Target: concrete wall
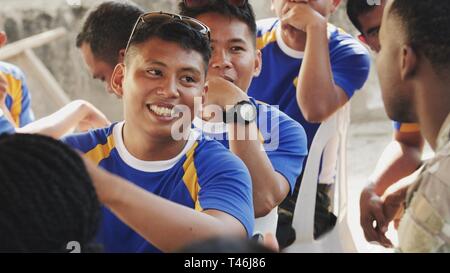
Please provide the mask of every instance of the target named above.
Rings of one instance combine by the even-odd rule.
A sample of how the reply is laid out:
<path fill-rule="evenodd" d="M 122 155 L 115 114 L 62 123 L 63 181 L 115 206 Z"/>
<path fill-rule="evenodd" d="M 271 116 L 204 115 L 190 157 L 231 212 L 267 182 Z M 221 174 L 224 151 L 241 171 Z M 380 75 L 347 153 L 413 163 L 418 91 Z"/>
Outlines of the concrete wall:
<path fill-rule="evenodd" d="M 85 69 L 81 56 L 74 44 L 76 35 L 81 27 L 84 16 L 89 8 L 102 1 L 72 0 L 0 0 L 1 9 L 0 14 L 0 27 L 5 30 L 11 42 L 55 28 L 63 26 L 69 31 L 65 37 L 39 48 L 35 49 L 35 53 L 45 64 L 65 91 L 72 99 L 83 98 L 95 104 L 113 120 L 119 119 L 122 115 L 121 102 L 105 92 L 102 84 L 92 79 Z M 353 111 L 356 118 L 366 117 L 368 107 L 371 101 L 375 108 L 379 108 L 380 102 L 376 89 L 376 81 L 372 80 L 364 92 L 359 92 L 354 101 Z M 30 79 L 30 86 L 33 96 L 33 107 L 38 118 L 55 110 L 56 106 L 48 102 L 32 79 Z M 149 10 L 162 10 L 175 12 L 178 0 L 136 0 L 134 1 Z M 258 18 L 262 18 L 273 15 L 270 9 L 270 0 L 251 0 Z M 333 22 L 354 33 L 348 21 L 342 8 L 331 18 Z"/>

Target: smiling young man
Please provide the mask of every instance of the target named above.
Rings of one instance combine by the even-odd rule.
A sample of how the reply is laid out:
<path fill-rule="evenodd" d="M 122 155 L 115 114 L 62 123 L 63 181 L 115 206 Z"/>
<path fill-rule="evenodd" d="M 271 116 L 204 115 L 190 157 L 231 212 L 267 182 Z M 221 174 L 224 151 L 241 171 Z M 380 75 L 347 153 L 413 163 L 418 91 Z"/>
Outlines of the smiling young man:
<path fill-rule="evenodd" d="M 103 218 L 98 238 L 108 252 L 140 252 L 173 251 L 195 241 L 217 236 L 242 236 L 251 235 L 253 230 L 253 213 L 251 180 L 245 165 L 218 142 L 202 138 L 200 133 L 189 126 L 181 129 L 182 138 L 174 138 L 172 132 L 180 121 L 190 123 L 196 114 L 194 110 L 194 98 L 204 98 L 206 73 L 210 56 L 209 31 L 205 26 L 196 20 L 163 13 L 150 13 L 140 17 L 125 52 L 125 61 L 116 66 L 111 82 L 114 90 L 123 100 L 125 120 L 110 127 L 68 137 L 64 140 L 73 147 L 79 149 L 95 164 L 131 182 L 126 183 L 119 179 L 101 179 L 105 174 L 94 177 L 99 198 L 104 203 Z M 178 116 L 173 115 L 177 105 L 189 110 Z"/>
<path fill-rule="evenodd" d="M 435 157 L 426 162 L 424 167 L 416 181 L 411 187 L 402 189 L 388 196 L 383 204 L 383 209 L 388 221 L 380 228 L 385 228 L 401 206 L 405 210 L 398 229 L 399 250 L 403 252 L 450 252 L 450 101 L 450 2 L 438 0 L 394 0 L 387 3 L 383 16 L 380 33 L 380 52 L 376 62 L 380 79 L 383 100 L 389 117 L 394 120 L 403 121 L 417 121 L 425 138 L 436 153 Z"/>
<path fill-rule="evenodd" d="M 411 174 L 422 164 L 421 157 L 424 144 L 424 140 L 421 134 L 418 123 L 408 123 L 394 122 L 394 137 L 390 144 L 386 147 L 381 156 L 374 171 L 368 179 L 369 182 L 362 192 L 360 199 L 360 220 L 365 236 L 368 241 L 376 241 L 387 247 L 391 245 L 383 233 L 386 232 L 380 229 L 384 225 L 385 219 L 383 212 L 383 203 L 382 196 L 385 192 L 387 188 L 403 178 Z M 366 0 L 347 0 L 347 13 L 350 20 L 361 33 L 358 37 L 361 41 L 369 46 L 377 54 L 380 50 L 380 44 L 378 36 L 382 19 L 383 11 L 386 5 L 387 0 L 381 0 L 379 5 L 369 5 Z M 373 225 L 374 220 L 377 224 Z"/>
<path fill-rule="evenodd" d="M 253 185 L 253 195 L 255 214 L 255 232 L 276 234 L 277 220 L 277 207 L 294 189 L 296 180 L 302 170 L 302 163 L 307 154 L 306 141 L 306 135 L 301 125 L 274 107 L 261 103 L 250 97 L 246 93 L 254 76 L 258 75 L 262 65 L 260 51 L 256 49 L 256 25 L 253 10 L 249 3 L 238 4 L 231 1 L 205 1 L 201 3 L 194 1 L 182 1 L 180 5 L 181 14 L 193 17 L 201 21 L 211 29 L 211 38 L 212 56 L 209 63 L 208 82 L 207 105 L 216 105 L 220 107 L 219 115 L 221 119 L 206 122 L 199 119 L 194 120 L 194 125 L 204 131 L 206 135 L 219 141 L 236 155 L 243 160 L 249 170 Z M 236 108 L 238 112 L 238 120 L 228 119 L 223 123 L 223 112 L 233 112 Z M 245 121 L 245 115 L 252 117 Z M 242 105 L 247 105 L 246 110 Z"/>

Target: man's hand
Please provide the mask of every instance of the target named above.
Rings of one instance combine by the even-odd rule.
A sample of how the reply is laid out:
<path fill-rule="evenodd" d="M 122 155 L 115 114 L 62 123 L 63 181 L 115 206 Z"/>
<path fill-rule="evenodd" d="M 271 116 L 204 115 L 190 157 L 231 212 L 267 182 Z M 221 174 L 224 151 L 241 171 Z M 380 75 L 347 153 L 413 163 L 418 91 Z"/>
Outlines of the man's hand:
<path fill-rule="evenodd" d="M 394 222 L 394 227 L 397 229 L 401 218 L 403 214 L 404 210 L 404 209 L 403 205 L 405 200 L 408 187 L 405 187 L 387 196 L 386 197 L 383 203 L 383 212 L 388 223 L 393 220 Z"/>
<path fill-rule="evenodd" d="M 246 93 L 244 92 L 238 87 L 232 83 L 220 77 L 212 77 L 208 79 L 207 84 L 208 91 L 206 95 L 206 101 L 204 104 L 205 108 L 203 114 L 204 119 L 208 120 L 212 117 L 212 113 L 215 113 L 214 109 L 206 106 L 216 106 L 220 107 L 221 111 L 225 111 L 228 106 L 233 106 L 239 102 L 243 100 L 247 100 L 249 99 Z"/>
<path fill-rule="evenodd" d="M 84 101 L 82 105 L 82 108 L 81 113 L 82 111 L 84 117 L 83 118 L 79 123 L 77 127 L 78 131 L 86 131 L 92 129 L 99 128 L 103 128 L 109 126 L 111 123 L 103 113 L 90 103 Z"/>
<path fill-rule="evenodd" d="M 376 241 L 385 247 L 391 247 L 393 246 L 391 242 L 385 235 L 389 221 L 384 214 L 383 207 L 383 202 L 380 196 L 377 195 L 374 191 L 374 185 L 370 184 L 364 188 L 361 194 L 360 201 L 360 222 L 364 232 L 365 238 L 370 242 Z M 374 228 L 374 222 L 376 223 Z"/>
<path fill-rule="evenodd" d="M 286 3 L 282 11 L 281 22 L 289 25 L 296 29 L 300 30 L 307 33 L 313 27 L 317 27 L 317 26 L 327 28 L 327 21 L 321 14 L 316 11 L 305 1 L 303 2 L 298 2 L 294 3 L 290 2 Z"/>
<path fill-rule="evenodd" d="M 280 252 L 280 249 L 278 241 L 275 235 L 269 232 L 267 233 L 265 233 L 263 237 L 264 237 L 262 244 L 266 247 L 277 253 Z"/>

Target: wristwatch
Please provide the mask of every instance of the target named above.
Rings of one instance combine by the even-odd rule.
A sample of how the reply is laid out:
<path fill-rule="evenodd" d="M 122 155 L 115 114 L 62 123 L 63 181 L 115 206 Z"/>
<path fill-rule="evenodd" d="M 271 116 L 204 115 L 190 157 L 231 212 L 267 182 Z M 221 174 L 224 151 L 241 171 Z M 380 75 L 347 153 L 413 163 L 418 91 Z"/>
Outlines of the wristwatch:
<path fill-rule="evenodd" d="M 257 115 L 257 111 L 255 106 L 250 102 L 246 100 L 243 100 L 234 105 L 234 106 L 227 111 L 223 111 L 223 119 L 224 123 L 238 122 L 239 123 L 244 124 L 248 124 L 256 120 Z"/>

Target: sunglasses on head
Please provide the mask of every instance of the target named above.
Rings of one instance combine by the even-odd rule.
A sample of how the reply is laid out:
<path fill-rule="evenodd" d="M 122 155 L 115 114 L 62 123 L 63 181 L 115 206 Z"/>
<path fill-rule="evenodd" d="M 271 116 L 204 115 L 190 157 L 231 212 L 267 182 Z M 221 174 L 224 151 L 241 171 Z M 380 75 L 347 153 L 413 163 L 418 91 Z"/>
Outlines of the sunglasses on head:
<path fill-rule="evenodd" d="M 198 8 L 203 7 L 209 4 L 210 0 L 184 0 L 184 4 L 189 8 Z M 233 5 L 238 7 L 242 7 L 249 1 L 247 0 L 225 0 L 229 3 L 227 4 Z M 222 1 L 224 0 L 220 0 Z"/>
<path fill-rule="evenodd" d="M 187 25 L 198 32 L 209 40 L 210 40 L 210 29 L 204 24 L 198 20 L 193 18 L 176 14 L 168 13 L 160 11 L 161 12 L 152 12 L 146 13 L 142 15 L 137 19 L 127 43 L 125 50 L 125 54 L 127 52 L 131 42 L 136 32 L 136 30 L 146 24 L 150 24 L 154 23 L 159 24 L 174 21 L 178 21 L 183 23 Z"/>

